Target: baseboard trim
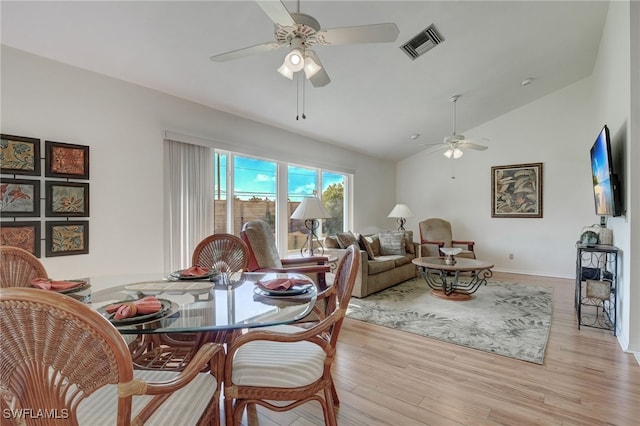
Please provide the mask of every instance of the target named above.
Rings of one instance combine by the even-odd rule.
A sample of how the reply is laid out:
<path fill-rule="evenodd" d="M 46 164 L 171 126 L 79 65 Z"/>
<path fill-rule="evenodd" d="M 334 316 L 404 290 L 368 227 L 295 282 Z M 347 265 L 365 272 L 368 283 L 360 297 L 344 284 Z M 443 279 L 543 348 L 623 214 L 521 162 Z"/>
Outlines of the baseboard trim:
<path fill-rule="evenodd" d="M 497 272 L 516 274 L 523 275 L 528 275 L 546 277 L 555 278 L 568 279 L 575 280 L 575 275 L 568 276 L 564 275 L 558 275 L 542 273 L 534 271 L 526 271 L 514 269 L 502 268 L 493 268 L 492 271 Z"/>

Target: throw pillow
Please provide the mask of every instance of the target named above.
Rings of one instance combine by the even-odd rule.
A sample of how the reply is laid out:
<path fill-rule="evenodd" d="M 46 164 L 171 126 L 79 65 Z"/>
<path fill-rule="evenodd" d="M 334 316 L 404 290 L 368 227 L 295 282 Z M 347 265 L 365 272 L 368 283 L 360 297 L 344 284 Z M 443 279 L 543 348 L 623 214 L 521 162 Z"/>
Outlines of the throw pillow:
<path fill-rule="evenodd" d="M 415 247 L 413 243 L 413 231 L 409 230 L 409 231 L 404 230 L 405 240 L 405 244 L 406 252 L 410 254 L 415 254 Z"/>
<path fill-rule="evenodd" d="M 374 245 L 373 237 L 361 235 L 360 238 L 360 244 L 362 248 L 363 249 L 367 252 L 369 259 L 374 259 L 376 256 L 373 245 Z M 379 256 L 379 251 L 378 254 Z"/>
<path fill-rule="evenodd" d="M 336 238 L 337 238 L 339 245 L 341 249 L 345 249 L 349 246 L 353 244 L 359 245 L 356 237 L 353 233 L 349 231 L 350 232 L 338 233 L 336 234 Z"/>
<path fill-rule="evenodd" d="M 381 250 L 381 255 L 406 255 L 405 236 L 404 232 L 386 232 L 384 233 L 380 233 L 379 235 Z"/>

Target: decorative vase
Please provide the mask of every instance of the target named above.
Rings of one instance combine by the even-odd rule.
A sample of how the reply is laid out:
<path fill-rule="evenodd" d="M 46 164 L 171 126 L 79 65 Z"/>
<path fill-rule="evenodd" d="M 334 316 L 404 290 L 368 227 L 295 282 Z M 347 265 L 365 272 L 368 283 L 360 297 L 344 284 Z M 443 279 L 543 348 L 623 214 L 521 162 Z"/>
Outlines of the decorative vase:
<path fill-rule="evenodd" d="M 443 247 L 444 248 L 440 248 L 440 250 L 445 256 L 445 264 L 448 265 L 454 265 L 456 262 L 455 255 L 456 255 L 462 252 L 463 250 L 459 248 L 455 248 Z"/>

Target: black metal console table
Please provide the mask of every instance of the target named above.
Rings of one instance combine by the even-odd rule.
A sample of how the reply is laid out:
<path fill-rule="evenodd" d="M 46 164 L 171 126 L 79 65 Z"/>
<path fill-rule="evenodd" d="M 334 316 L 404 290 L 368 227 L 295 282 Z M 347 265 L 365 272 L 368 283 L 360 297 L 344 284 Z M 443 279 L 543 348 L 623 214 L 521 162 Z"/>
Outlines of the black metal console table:
<path fill-rule="evenodd" d="M 616 311 L 617 289 L 618 259 L 619 248 L 609 245 L 585 245 L 577 243 L 575 302 L 574 306 L 577 312 L 578 328 L 585 326 L 611 330 L 616 336 Z"/>

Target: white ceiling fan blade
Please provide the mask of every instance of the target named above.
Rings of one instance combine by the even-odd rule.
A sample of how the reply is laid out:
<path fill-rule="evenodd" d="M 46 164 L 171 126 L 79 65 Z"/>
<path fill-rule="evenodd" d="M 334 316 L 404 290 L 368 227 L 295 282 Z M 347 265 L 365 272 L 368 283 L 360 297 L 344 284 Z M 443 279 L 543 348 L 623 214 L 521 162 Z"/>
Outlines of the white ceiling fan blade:
<path fill-rule="evenodd" d="M 314 87 L 322 87 L 326 85 L 331 81 L 324 67 L 321 69 L 309 79 L 309 80 Z"/>
<path fill-rule="evenodd" d="M 236 59 L 256 54 L 268 52 L 276 49 L 282 46 L 276 42 L 266 42 L 260 44 L 227 52 L 220 54 L 211 56 L 210 59 L 215 62 L 222 62 Z"/>
<path fill-rule="evenodd" d="M 471 149 L 483 151 L 487 149 L 488 149 L 488 147 L 471 142 L 468 140 L 464 140 L 466 141 L 461 141 L 458 145 L 459 148 L 464 149 Z"/>
<path fill-rule="evenodd" d="M 446 144 L 439 143 L 437 144 L 427 144 L 422 146 L 429 146 L 429 148 L 425 149 L 424 152 L 428 153 L 428 154 L 437 152 L 446 149 L 450 147 L 450 145 Z"/>
<path fill-rule="evenodd" d="M 396 40 L 399 34 L 399 30 L 395 23 L 383 23 L 379 24 L 335 28 L 318 31 L 317 38 L 320 44 L 331 45 L 367 43 L 377 43 L 392 42 Z"/>
<path fill-rule="evenodd" d="M 296 24 L 294 20 L 285 6 L 280 0 L 255 0 L 258 4 L 272 21 L 276 24 L 283 26 L 293 26 Z"/>
<path fill-rule="evenodd" d="M 320 69 L 308 78 L 311 83 L 314 87 L 322 87 L 326 85 L 331 81 L 325 69 L 316 53 L 312 50 L 308 49 L 306 52 L 306 55 L 315 62 L 316 65 L 320 67 Z"/>

